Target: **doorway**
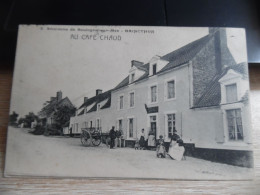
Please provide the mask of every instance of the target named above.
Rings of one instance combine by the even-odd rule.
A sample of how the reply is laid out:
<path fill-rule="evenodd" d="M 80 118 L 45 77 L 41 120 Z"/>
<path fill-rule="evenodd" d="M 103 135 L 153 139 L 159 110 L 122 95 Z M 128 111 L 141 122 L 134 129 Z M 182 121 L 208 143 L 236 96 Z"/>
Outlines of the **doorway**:
<path fill-rule="evenodd" d="M 156 136 L 157 132 L 157 119 L 156 115 L 152 115 L 154 116 L 150 116 L 150 127 L 151 131 L 155 137 L 156 140 L 157 134 Z"/>

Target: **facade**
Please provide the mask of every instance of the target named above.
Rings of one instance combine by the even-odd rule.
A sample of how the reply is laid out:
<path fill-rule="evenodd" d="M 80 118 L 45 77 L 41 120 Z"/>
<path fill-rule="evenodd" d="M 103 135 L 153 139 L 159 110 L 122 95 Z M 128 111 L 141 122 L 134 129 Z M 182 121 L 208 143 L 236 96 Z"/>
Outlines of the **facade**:
<path fill-rule="evenodd" d="M 174 130 L 181 136 L 186 146 L 187 155 L 242 166 L 252 167 L 252 153 L 251 148 L 252 142 L 250 133 L 251 129 L 250 122 L 250 111 L 248 100 L 249 86 L 247 64 L 243 63 L 237 64 L 227 46 L 226 30 L 221 28 L 210 28 L 208 35 L 163 56 L 153 56 L 149 62 L 145 63 L 133 60 L 129 71 L 129 75 L 114 88 L 104 93 L 98 89 L 96 95 L 90 99 L 84 98 L 84 102 L 77 111 L 77 115 L 69 120 L 74 134 L 81 133 L 81 128 L 92 127 L 100 129 L 104 132 L 108 132 L 112 126 L 123 131 L 126 146 L 133 146 L 134 142 L 140 137 L 141 129 L 145 129 L 146 140 L 149 132 L 153 132 L 158 140 L 161 134 L 168 143 Z"/>

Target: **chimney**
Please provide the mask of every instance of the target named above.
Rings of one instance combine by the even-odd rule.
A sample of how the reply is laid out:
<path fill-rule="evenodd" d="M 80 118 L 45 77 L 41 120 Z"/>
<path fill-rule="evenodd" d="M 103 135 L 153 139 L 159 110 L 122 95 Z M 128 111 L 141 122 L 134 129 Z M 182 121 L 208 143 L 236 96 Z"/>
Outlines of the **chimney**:
<path fill-rule="evenodd" d="M 60 91 L 58 91 L 56 97 L 58 102 L 59 101 L 62 99 L 62 92 Z"/>
<path fill-rule="evenodd" d="M 131 67 L 135 66 L 134 65 L 134 60 L 132 60 L 131 63 Z"/>
<path fill-rule="evenodd" d="M 88 99 L 88 97 L 84 97 L 84 104 Z"/>
<path fill-rule="evenodd" d="M 212 34 L 216 32 L 219 28 L 217 27 L 209 27 L 209 34 Z"/>
<path fill-rule="evenodd" d="M 56 97 L 50 97 L 50 102 L 54 101 L 55 99 L 56 101 Z"/>
<path fill-rule="evenodd" d="M 209 30 L 209 34 L 214 34 L 215 40 L 214 42 L 215 46 L 215 60 L 216 68 L 218 72 L 221 72 L 222 69 L 225 64 L 233 64 L 233 60 L 228 57 L 227 52 L 228 49 L 227 44 L 227 39 L 226 30 L 227 29 L 223 28 L 210 27 Z"/>
<path fill-rule="evenodd" d="M 102 93 L 102 90 L 101 89 L 97 89 L 96 92 L 96 96 Z"/>
<path fill-rule="evenodd" d="M 144 64 L 144 63 L 139 61 L 133 60 L 131 62 L 131 67 L 133 67 L 135 65 L 140 66 Z"/>

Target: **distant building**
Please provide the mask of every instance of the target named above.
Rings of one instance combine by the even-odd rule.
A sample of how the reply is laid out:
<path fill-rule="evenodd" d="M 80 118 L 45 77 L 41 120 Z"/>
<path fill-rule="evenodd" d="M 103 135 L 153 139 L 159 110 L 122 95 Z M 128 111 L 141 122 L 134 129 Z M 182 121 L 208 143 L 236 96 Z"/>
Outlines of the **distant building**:
<path fill-rule="evenodd" d="M 133 146 L 135 141 L 140 136 L 141 128 L 145 129 L 146 139 L 149 131 L 153 132 L 158 140 L 162 134 L 166 142 L 170 142 L 170 137 L 175 129 L 184 141 L 187 151 L 190 155 L 210 160 L 243 166 L 252 166 L 251 136 L 250 115 L 250 109 L 248 105 L 248 93 L 249 89 L 247 63 L 237 64 L 227 46 L 226 29 L 210 28 L 209 34 L 174 51 L 163 56 L 154 56 L 149 62 L 144 63 L 133 60 L 127 77 L 111 90 L 104 92 L 98 89 L 95 96 L 89 99 L 85 98 L 75 117 L 71 117 L 70 126 L 74 133 L 81 133 L 81 128 L 94 127 L 107 133 L 112 126 L 123 131 L 124 138 L 127 146 Z M 241 159 L 250 159 L 246 161 Z"/>
<path fill-rule="evenodd" d="M 62 98 L 62 92 L 60 91 L 58 91 L 56 95 L 56 97 L 50 97 L 50 99 L 51 100 L 47 101 L 47 105 L 44 105 L 44 106 L 38 114 L 38 115 L 41 120 L 43 124 L 52 125 L 56 123 L 56 122 L 53 116 L 55 112 L 58 108 L 63 106 L 67 106 L 70 108 L 74 108 L 73 104 L 71 102 L 68 97 Z"/>

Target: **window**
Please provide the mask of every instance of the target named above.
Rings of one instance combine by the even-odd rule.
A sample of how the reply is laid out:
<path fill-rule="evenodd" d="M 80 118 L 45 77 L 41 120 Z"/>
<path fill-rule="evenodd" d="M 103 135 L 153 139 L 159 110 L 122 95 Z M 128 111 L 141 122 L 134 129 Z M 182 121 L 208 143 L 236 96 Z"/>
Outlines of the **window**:
<path fill-rule="evenodd" d="M 131 74 L 130 83 L 134 82 L 135 76 L 135 74 L 133 73 Z"/>
<path fill-rule="evenodd" d="M 152 71 L 153 69 L 153 75 L 155 75 L 156 74 L 157 64 L 154 64 L 153 67 Z"/>
<path fill-rule="evenodd" d="M 175 98 L 175 81 L 173 80 L 169 81 L 167 83 L 167 99 L 170 99 Z"/>
<path fill-rule="evenodd" d="M 101 126 L 100 121 L 100 119 L 98 119 L 96 120 L 97 124 L 96 126 L 97 130 L 100 130 Z"/>
<path fill-rule="evenodd" d="M 78 132 L 78 123 L 75 123 L 74 128 L 75 126 L 75 132 Z"/>
<path fill-rule="evenodd" d="M 226 111 L 227 115 L 228 130 L 228 134 L 229 140 L 243 140 L 243 130 L 241 114 L 241 109 L 231 109 L 233 110 L 228 110 Z"/>
<path fill-rule="evenodd" d="M 167 119 L 168 133 L 168 137 L 170 138 L 172 136 L 173 132 L 176 128 L 175 127 L 175 114 L 167 114 Z"/>
<path fill-rule="evenodd" d="M 121 119 L 119 120 L 118 121 L 118 130 L 122 130 L 122 119 Z"/>
<path fill-rule="evenodd" d="M 93 122 L 91 120 L 90 122 L 90 128 L 94 127 L 93 126 Z"/>
<path fill-rule="evenodd" d="M 236 84 L 232 84 L 230 85 L 226 85 L 226 103 L 236 102 L 237 100 L 237 86 Z"/>
<path fill-rule="evenodd" d="M 152 86 L 151 89 L 151 102 L 157 102 L 157 86 Z"/>
<path fill-rule="evenodd" d="M 129 135 L 128 133 L 129 138 L 133 138 L 133 125 L 134 127 L 133 122 L 133 118 L 129 118 L 129 133 L 128 131 Z"/>
<path fill-rule="evenodd" d="M 130 95 L 130 107 L 134 107 L 134 92 L 131 92 Z"/>
<path fill-rule="evenodd" d="M 123 103 L 124 99 L 123 96 L 120 96 L 119 101 L 119 109 L 123 109 Z"/>

